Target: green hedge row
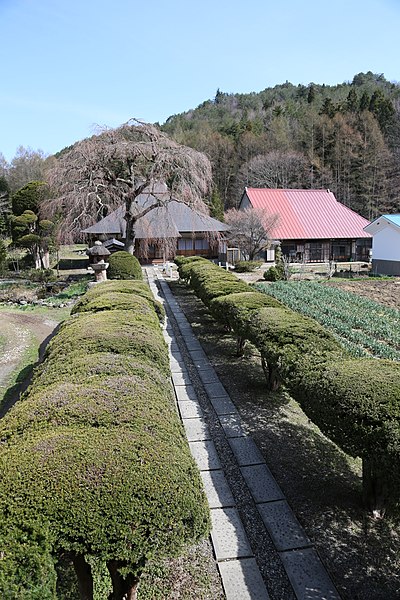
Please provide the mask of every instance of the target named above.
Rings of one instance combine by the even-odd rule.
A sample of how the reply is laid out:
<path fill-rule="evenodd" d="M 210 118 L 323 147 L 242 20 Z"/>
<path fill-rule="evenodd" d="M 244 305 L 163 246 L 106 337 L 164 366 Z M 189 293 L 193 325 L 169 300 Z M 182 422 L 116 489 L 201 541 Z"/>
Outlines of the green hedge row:
<path fill-rule="evenodd" d="M 0 522 L 0 552 L 0 595 L 8 600 L 24 597 L 28 600 L 55 599 L 55 565 L 58 556 L 67 553 L 73 561 L 84 597 L 90 599 L 94 593 L 89 557 L 95 557 L 108 567 L 113 584 L 113 598 L 122 600 L 137 587 L 141 571 L 150 558 L 177 555 L 186 543 L 195 541 L 209 532 L 209 512 L 198 470 L 191 456 L 176 409 L 170 379 L 168 354 L 153 300 L 144 288 L 121 290 L 111 282 L 97 285 L 83 298 L 72 317 L 64 323 L 47 348 L 45 360 L 36 371 L 31 386 L 22 398 L 0 421 Z"/>
<path fill-rule="evenodd" d="M 238 336 L 240 351 L 243 347 L 244 340 L 249 340 L 260 352 L 264 369 L 270 389 L 274 389 L 283 382 L 311 420 L 331 439 L 350 455 L 361 457 L 363 461 L 363 489 L 365 503 L 375 512 L 382 514 L 388 506 L 397 512 L 400 505 L 400 471 L 398 467 L 400 460 L 400 364 L 392 361 L 351 358 L 331 334 L 313 320 L 290 310 L 268 295 L 253 291 L 250 286 L 246 286 L 247 292 L 229 293 L 235 284 L 227 281 L 234 276 L 213 265 L 208 267 L 204 262 L 186 262 L 178 267 L 181 275 L 210 309 L 215 318 L 230 329 Z M 213 294 L 218 289 L 218 296 Z"/>

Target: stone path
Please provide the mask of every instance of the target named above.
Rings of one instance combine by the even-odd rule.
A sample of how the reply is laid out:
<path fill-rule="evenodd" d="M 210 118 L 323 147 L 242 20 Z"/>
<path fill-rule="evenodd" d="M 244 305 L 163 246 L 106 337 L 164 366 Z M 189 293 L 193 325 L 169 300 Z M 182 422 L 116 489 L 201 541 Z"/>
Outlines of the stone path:
<path fill-rule="evenodd" d="M 179 410 L 192 454 L 200 470 L 211 511 L 212 526 L 211 539 L 227 600 L 341 600 L 314 547 L 297 520 L 253 440 L 243 430 L 239 413 L 216 375 L 190 325 L 157 268 L 147 268 L 146 272 L 152 291 L 164 304 L 167 314 L 167 324 L 164 335 L 169 346 L 172 378 Z"/>

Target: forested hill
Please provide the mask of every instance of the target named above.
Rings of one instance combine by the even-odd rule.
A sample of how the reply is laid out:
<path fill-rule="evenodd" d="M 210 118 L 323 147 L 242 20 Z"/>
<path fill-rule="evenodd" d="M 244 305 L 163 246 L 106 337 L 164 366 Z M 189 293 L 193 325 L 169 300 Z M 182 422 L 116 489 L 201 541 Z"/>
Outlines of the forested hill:
<path fill-rule="evenodd" d="M 256 93 L 243 94 L 227 93 L 218 90 L 214 99 L 206 101 L 193 110 L 169 117 L 162 129 L 179 142 L 205 152 L 212 159 L 215 188 L 226 207 L 238 205 L 244 186 L 282 188 L 330 188 L 339 200 L 370 219 L 383 212 L 400 212 L 400 85 L 387 81 L 383 74 L 358 73 L 352 81 L 332 86 L 312 84 L 296 86 L 288 82 Z"/>

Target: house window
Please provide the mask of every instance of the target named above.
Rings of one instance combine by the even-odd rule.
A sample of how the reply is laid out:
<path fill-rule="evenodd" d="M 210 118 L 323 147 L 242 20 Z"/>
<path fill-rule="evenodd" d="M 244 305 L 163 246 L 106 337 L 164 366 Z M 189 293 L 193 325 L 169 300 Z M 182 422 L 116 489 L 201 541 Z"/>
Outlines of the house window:
<path fill-rule="evenodd" d="M 191 239 L 179 238 L 178 241 L 178 250 L 185 251 L 191 251 L 194 249 L 193 240 Z"/>
<path fill-rule="evenodd" d="M 209 248 L 209 244 L 207 240 L 202 238 L 200 239 L 196 239 L 195 242 L 195 249 L 198 250 L 208 250 Z"/>
<path fill-rule="evenodd" d="M 309 249 L 310 255 L 310 262 L 319 262 L 323 260 L 323 247 L 321 242 L 311 242 L 310 245 L 310 251 Z"/>

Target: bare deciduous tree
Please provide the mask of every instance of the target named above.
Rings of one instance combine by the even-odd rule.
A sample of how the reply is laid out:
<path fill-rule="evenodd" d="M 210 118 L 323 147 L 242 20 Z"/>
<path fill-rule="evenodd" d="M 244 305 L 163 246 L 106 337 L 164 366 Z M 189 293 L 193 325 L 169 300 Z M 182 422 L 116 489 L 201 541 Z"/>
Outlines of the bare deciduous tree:
<path fill-rule="evenodd" d="M 61 154 L 55 167 L 49 173 L 49 183 L 55 191 L 53 198 L 42 207 L 50 217 L 58 213 L 62 214 L 62 240 L 67 241 L 79 238 L 81 230 L 93 224 L 108 212 L 125 203 L 126 237 L 126 249 L 133 253 L 135 242 L 135 225 L 137 220 L 156 207 L 167 204 L 173 198 L 186 203 L 202 211 L 206 211 L 202 198 L 209 190 L 211 183 L 211 165 L 206 155 L 172 141 L 154 125 L 132 120 L 118 128 L 106 130 L 97 135 L 79 142 Z M 151 193 L 154 200 L 140 207 L 136 198 L 145 191 Z"/>
<path fill-rule="evenodd" d="M 275 151 L 265 154 L 256 156 L 242 166 L 237 178 L 238 191 L 242 191 L 245 186 L 265 188 L 298 188 L 309 187 L 310 177 L 310 167 L 305 156 L 296 152 L 288 152 Z"/>
<path fill-rule="evenodd" d="M 227 234 L 229 241 L 237 246 L 243 254 L 246 260 L 253 260 L 256 255 L 267 248 L 271 241 L 270 234 L 277 225 L 279 220 L 279 215 L 270 213 L 264 209 L 249 207 L 243 210 L 231 209 L 225 213 L 225 223 L 231 227 Z"/>

